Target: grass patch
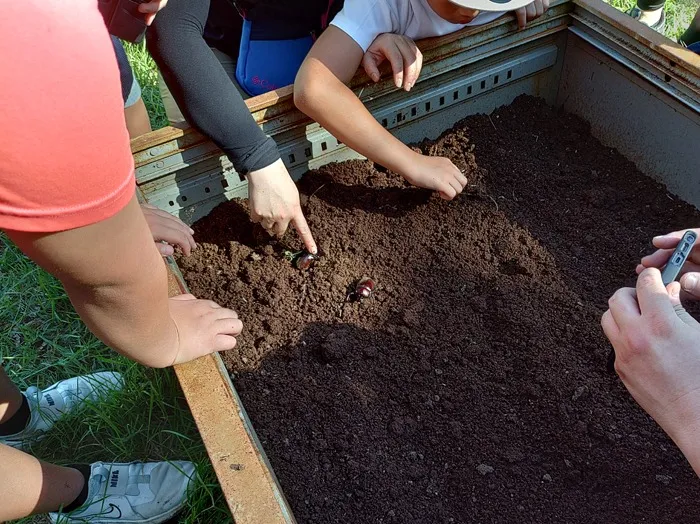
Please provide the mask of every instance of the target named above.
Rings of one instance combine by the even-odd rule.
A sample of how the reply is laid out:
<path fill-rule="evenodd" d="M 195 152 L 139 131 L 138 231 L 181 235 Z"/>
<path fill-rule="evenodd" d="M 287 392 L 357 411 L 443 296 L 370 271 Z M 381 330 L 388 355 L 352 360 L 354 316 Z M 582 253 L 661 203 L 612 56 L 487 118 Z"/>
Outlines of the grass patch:
<path fill-rule="evenodd" d="M 665 35 L 673 41 L 677 41 L 678 37 L 686 30 L 699 6 L 696 0 L 667 0 L 665 6 L 666 18 Z M 608 3 L 619 10 L 626 12 L 636 5 L 636 0 L 604 0 Z"/>
<path fill-rule="evenodd" d="M 32 263 L 4 236 L 0 235 L 0 326 L 0 360 L 8 373 L 21 389 L 31 386 L 45 387 L 61 379 L 102 370 L 118 371 L 125 376 L 126 388 L 102 404 L 88 405 L 82 412 L 63 418 L 42 441 L 34 445 L 32 451 L 35 456 L 59 464 L 100 461 L 171 460 L 190 460 L 197 465 L 199 478 L 179 521 L 186 523 L 219 523 L 231 520 L 205 451 L 172 370 L 147 369 L 118 355 L 98 341 L 87 329 L 76 314 L 58 281 Z M 21 523 L 46 522 L 45 516 L 16 521 Z"/>
<path fill-rule="evenodd" d="M 146 44 L 145 40 L 138 44 L 132 44 L 128 42 L 123 42 L 124 47 L 135 75 L 142 89 L 142 96 L 150 117 L 151 125 L 154 130 L 167 126 L 169 124 L 159 89 L 158 80 L 158 69 L 153 59 L 146 49 Z"/>

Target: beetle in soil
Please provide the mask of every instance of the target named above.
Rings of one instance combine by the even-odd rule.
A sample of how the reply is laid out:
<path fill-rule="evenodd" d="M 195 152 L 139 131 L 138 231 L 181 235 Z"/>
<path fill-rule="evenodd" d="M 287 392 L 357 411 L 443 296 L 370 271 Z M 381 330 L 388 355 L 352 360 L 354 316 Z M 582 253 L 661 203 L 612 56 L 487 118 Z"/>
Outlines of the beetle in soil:
<path fill-rule="evenodd" d="M 368 277 L 364 277 L 359 280 L 352 291 L 348 294 L 347 299 L 349 301 L 358 301 L 362 299 L 371 297 L 375 287 L 375 281 Z"/>
<path fill-rule="evenodd" d="M 318 255 L 305 251 L 303 251 L 297 258 L 296 256 L 294 263 L 296 268 L 305 271 L 311 268 L 318 259 Z"/>
<path fill-rule="evenodd" d="M 669 259 L 662 272 L 662 280 L 665 287 L 676 279 L 686 261 L 697 239 L 697 235 L 691 230 L 685 232 Z M 615 357 L 615 352 L 613 348 L 609 353 L 607 365 L 610 372 L 614 371 Z M 681 312 L 686 313 L 682 306 L 680 309 L 676 309 L 677 313 Z"/>

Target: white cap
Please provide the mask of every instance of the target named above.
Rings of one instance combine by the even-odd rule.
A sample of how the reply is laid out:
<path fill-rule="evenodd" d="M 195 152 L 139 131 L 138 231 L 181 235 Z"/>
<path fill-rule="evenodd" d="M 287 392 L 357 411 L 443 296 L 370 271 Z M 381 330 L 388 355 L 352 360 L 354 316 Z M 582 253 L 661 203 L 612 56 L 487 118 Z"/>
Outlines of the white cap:
<path fill-rule="evenodd" d="M 511 11 L 530 4 L 534 0 L 450 0 L 451 3 L 467 8 L 474 9 L 481 11 Z"/>

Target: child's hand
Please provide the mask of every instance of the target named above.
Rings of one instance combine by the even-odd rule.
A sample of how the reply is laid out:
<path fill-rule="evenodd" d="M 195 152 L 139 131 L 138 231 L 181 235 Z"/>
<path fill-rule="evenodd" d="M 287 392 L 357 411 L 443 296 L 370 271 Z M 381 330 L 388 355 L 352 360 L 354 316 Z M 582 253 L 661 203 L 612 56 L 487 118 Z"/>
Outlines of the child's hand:
<path fill-rule="evenodd" d="M 170 315 L 177 329 L 178 347 L 176 355 L 172 364 L 178 364 L 192 360 L 216 351 L 223 351 L 233 349 L 237 342 L 235 338 L 241 333 L 243 325 L 235 311 L 220 306 L 213 301 L 197 299 L 192 295 L 186 294 L 173 297 L 169 299 Z"/>
<path fill-rule="evenodd" d="M 150 0 L 150 1 L 143 3 L 139 5 L 138 9 L 141 13 L 145 14 L 145 21 L 148 26 L 151 25 L 157 13 L 165 7 L 168 1 L 169 0 Z"/>
<path fill-rule="evenodd" d="M 298 190 L 282 161 L 278 160 L 271 165 L 248 174 L 249 190 L 249 200 L 251 219 L 254 223 L 259 223 L 272 235 L 282 237 L 291 223 L 299 235 L 307 250 L 311 253 L 317 253 L 317 247 L 301 208 Z"/>
<path fill-rule="evenodd" d="M 174 253 L 174 246 L 179 246 L 185 255 L 189 255 L 196 246 L 193 236 L 194 231 L 185 224 L 178 218 L 154 206 L 147 204 L 141 204 L 141 208 L 157 247 L 162 256 L 168 256 Z"/>
<path fill-rule="evenodd" d="M 519 28 L 521 29 L 525 28 L 527 22 L 531 21 L 539 17 L 549 9 L 549 0 L 536 0 L 529 5 L 520 8 L 516 10 L 516 15 Z"/>
<path fill-rule="evenodd" d="M 411 170 L 403 175 L 406 180 L 413 185 L 419 187 L 438 191 L 441 197 L 446 200 L 451 200 L 461 193 L 467 183 L 467 179 L 463 173 L 448 159 L 443 157 L 432 157 L 419 154 L 415 154 L 415 157 L 411 161 Z"/>
<path fill-rule="evenodd" d="M 380 78 L 379 66 L 387 59 L 391 65 L 396 87 L 409 91 L 417 81 L 422 67 L 423 56 L 413 40 L 405 36 L 389 33 L 385 33 L 378 36 L 372 43 L 364 55 L 361 63 L 368 76 L 376 83 Z"/>
<path fill-rule="evenodd" d="M 646 268 L 654 267 L 660 269 L 665 265 L 685 232 L 689 230 L 680 230 L 664 235 L 658 236 L 653 238 L 653 245 L 658 248 L 656 252 L 641 259 L 641 263 L 637 266 L 636 271 L 639 274 Z M 681 271 L 682 277 L 680 280 L 682 290 L 690 297 L 700 300 L 700 243 L 696 243 Z M 691 230 L 700 235 L 700 228 Z"/>

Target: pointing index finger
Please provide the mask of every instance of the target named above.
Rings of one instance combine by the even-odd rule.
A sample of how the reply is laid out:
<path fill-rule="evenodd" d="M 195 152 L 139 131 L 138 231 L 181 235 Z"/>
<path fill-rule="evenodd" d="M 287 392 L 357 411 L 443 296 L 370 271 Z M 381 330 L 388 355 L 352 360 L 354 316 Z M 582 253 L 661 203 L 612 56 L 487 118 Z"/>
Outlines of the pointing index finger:
<path fill-rule="evenodd" d="M 300 209 L 292 220 L 293 225 L 303 242 L 308 252 L 316 255 L 318 251 L 317 246 L 310 229 L 301 209 Z"/>

